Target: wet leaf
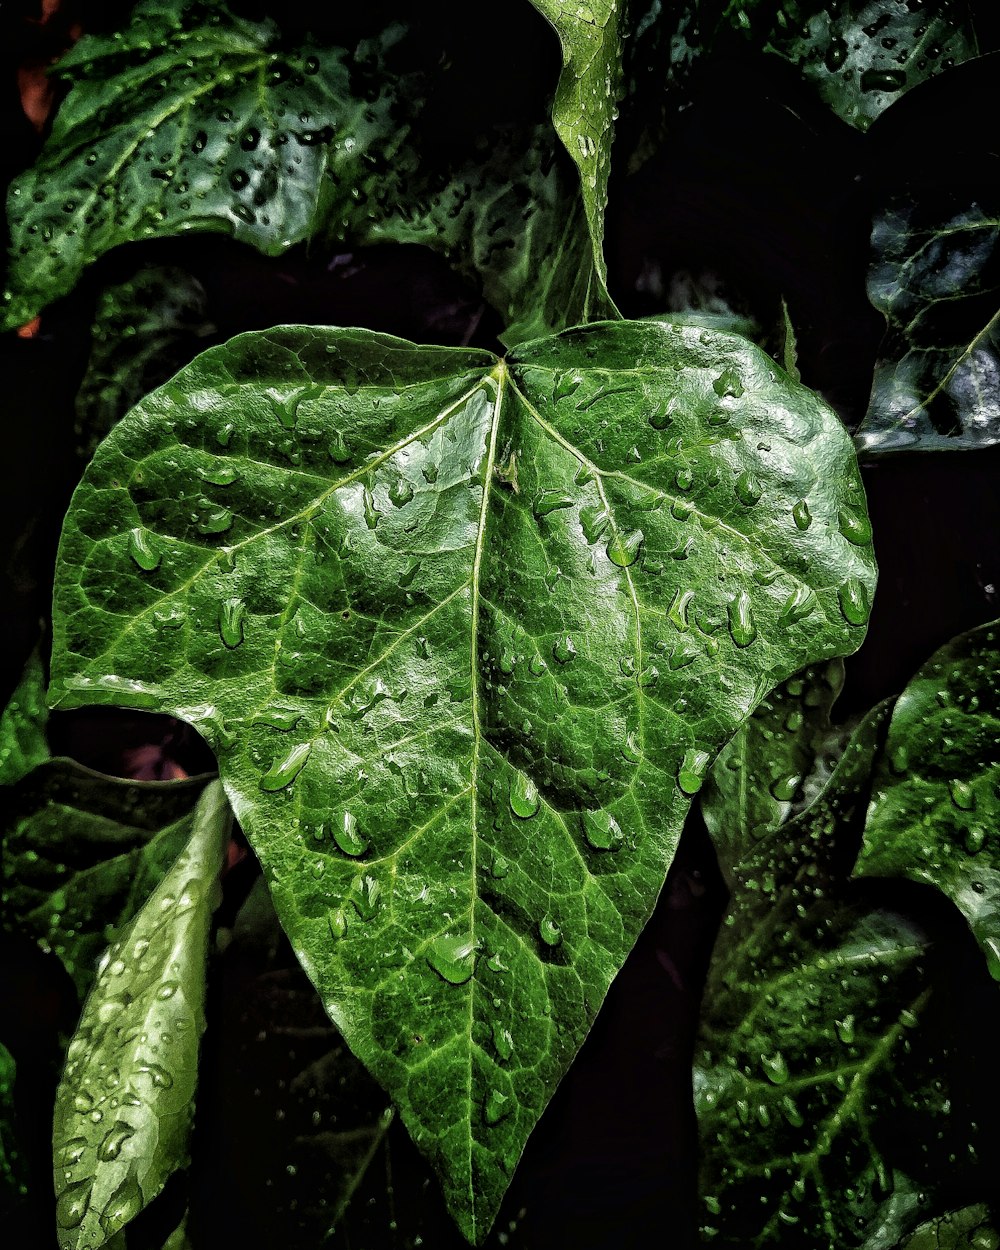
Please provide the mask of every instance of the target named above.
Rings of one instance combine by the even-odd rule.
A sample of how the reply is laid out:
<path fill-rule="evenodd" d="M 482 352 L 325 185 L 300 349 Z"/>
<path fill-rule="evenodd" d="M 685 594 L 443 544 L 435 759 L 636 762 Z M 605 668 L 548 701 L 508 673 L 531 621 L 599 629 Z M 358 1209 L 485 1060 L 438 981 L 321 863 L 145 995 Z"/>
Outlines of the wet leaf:
<path fill-rule="evenodd" d="M 555 130 L 580 172 L 583 201 L 593 249 L 595 275 L 587 320 L 617 315 L 606 290 L 606 267 L 603 254 L 605 211 L 619 89 L 622 42 L 621 29 L 623 3 L 617 0 L 531 0 L 537 10 L 545 16 L 559 35 L 563 57 L 563 66 L 554 98 L 552 116 Z"/>
<path fill-rule="evenodd" d="M 866 515 L 852 445 L 835 415 L 742 338 L 663 323 L 609 323 L 531 343 L 503 362 L 483 352 L 418 347 L 376 333 L 290 327 L 242 337 L 206 353 L 116 426 L 91 465 L 69 511 L 60 553 L 53 695 L 62 707 L 102 702 L 171 711 L 207 736 L 241 822 L 265 867 L 279 917 L 345 1040 L 391 1093 L 413 1138 L 442 1174 L 449 1205 L 470 1239 L 484 1237 L 530 1130 L 577 1049 L 660 890 L 689 804 L 715 754 L 769 688 L 806 664 L 852 650 L 861 640 L 875 576 L 871 545 L 843 532 L 840 514 Z M 792 509 L 808 496 L 814 524 L 800 529 Z"/>
<path fill-rule="evenodd" d="M 48 713 L 45 701 L 46 682 L 45 671 L 37 648 L 29 658 L 21 678 L 0 718 L 0 786 L 12 785 L 38 764 L 50 757 L 46 732 Z"/>
<path fill-rule="evenodd" d="M 205 976 L 209 928 L 219 894 L 218 880 L 232 822 L 221 784 L 212 782 L 200 799 L 189 842 L 120 938 L 107 949 L 67 1054 L 65 1069 L 56 1096 L 53 1141 L 58 1240 L 61 1250 L 99 1247 L 120 1231 L 160 1192 L 169 1176 L 186 1162 L 197 1078 L 198 1049 L 204 1025 Z"/>
<path fill-rule="evenodd" d="M 867 285 L 872 304 L 887 317 L 887 333 L 880 350 L 869 409 L 857 435 L 858 448 L 866 454 L 904 450 L 972 449 L 1000 443 L 1000 329 L 1000 288 L 996 276 L 1000 224 L 995 203 L 949 192 L 896 200 L 875 220 L 872 237 L 875 260 Z"/>
<path fill-rule="evenodd" d="M 961 635 L 936 653 L 914 677 L 896 703 L 868 814 L 856 874 L 866 876 L 903 877 L 936 887 L 952 900 L 968 921 L 984 953 L 991 974 L 1000 981 L 1000 876 L 997 826 L 1000 807 L 1000 681 L 998 677 L 999 625 L 990 624 Z"/>
<path fill-rule="evenodd" d="M 196 804 L 206 782 L 134 783 L 103 776 L 62 758 L 39 765 L 6 794 L 2 830 L 3 904 L 5 924 L 29 935 L 60 958 L 82 998 L 91 985 L 99 956 L 132 918 L 190 840 Z"/>
<path fill-rule="evenodd" d="M 984 1202 L 957 1210 L 949 1211 L 923 1223 L 899 1245 L 899 1250 L 998 1250 L 1000 1246 L 1000 1235 L 997 1231 L 989 1208 Z M 874 1244 L 871 1250 L 879 1250 Z"/>

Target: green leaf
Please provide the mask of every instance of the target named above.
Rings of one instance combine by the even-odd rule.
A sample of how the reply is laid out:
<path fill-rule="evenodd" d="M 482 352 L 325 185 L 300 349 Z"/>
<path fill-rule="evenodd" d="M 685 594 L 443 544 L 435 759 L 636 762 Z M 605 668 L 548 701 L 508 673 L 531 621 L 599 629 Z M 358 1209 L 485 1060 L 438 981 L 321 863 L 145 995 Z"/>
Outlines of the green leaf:
<path fill-rule="evenodd" d="M 936 887 L 952 900 L 965 917 L 984 952 L 991 975 L 1000 981 L 1000 844 L 997 832 L 1000 797 L 1000 682 L 998 664 L 1000 628 L 995 622 L 963 634 L 938 651 L 910 682 L 896 704 L 869 811 L 856 873 L 865 876 L 903 877 Z"/>
<path fill-rule="evenodd" d="M 181 0 L 143 0 L 133 11 L 130 25 L 112 35 L 86 35 L 61 60 L 56 73 L 71 84 L 37 163 L 11 184 L 8 209 L 13 238 L 4 328 L 23 324 L 47 304 L 71 290 L 86 266 L 118 244 L 198 230 L 223 232 L 272 256 L 319 233 L 345 233 L 390 191 L 386 172 L 406 130 L 392 116 L 396 85 L 388 76 L 373 76 L 362 68 L 385 49 L 363 44 L 353 59 L 346 49 L 329 49 L 310 42 L 286 51 L 272 21 L 256 23 L 234 16 L 220 3 L 190 5 Z"/>
<path fill-rule="evenodd" d="M 47 735 L 48 712 L 45 701 L 46 681 L 44 668 L 37 648 L 29 658 L 20 680 L 0 718 L 0 786 L 11 786 L 39 763 L 49 758 Z"/>
<path fill-rule="evenodd" d="M 830 710 L 843 685 L 843 664 L 834 662 L 805 670 L 771 692 L 716 759 L 701 798 L 701 809 L 724 874 L 728 877 L 733 864 L 746 855 L 756 840 L 788 819 L 794 800 L 801 795 L 804 779 L 817 763 L 830 735 Z"/>
<path fill-rule="evenodd" d="M 858 447 L 866 453 L 915 448 L 922 450 L 961 449 L 989 446 L 1000 442 L 1000 404 L 996 395 L 1000 371 L 1000 288 L 995 277 L 999 220 L 994 205 L 949 192 L 942 196 L 922 196 L 920 200 L 898 199 L 876 219 L 871 237 L 876 260 L 868 278 L 869 299 L 886 316 L 887 330 L 876 368 L 869 410 L 857 434 Z"/>
<path fill-rule="evenodd" d="M 103 776 L 67 760 L 56 759 L 40 765 L 7 793 L 2 827 L 3 903 L 5 923 L 26 933 L 60 958 L 82 998 L 91 985 L 99 956 L 136 913 L 190 839 L 197 802 L 206 782 L 134 783 Z"/>
<path fill-rule="evenodd" d="M 186 1162 L 193 1113 L 199 1042 L 204 1026 L 205 973 L 209 929 L 219 894 L 218 880 L 232 822 L 220 782 L 212 782 L 201 797 L 188 844 L 121 937 L 107 949 L 67 1054 L 66 1065 L 56 1096 L 53 1143 L 59 1250 L 96 1250 L 121 1229 L 160 1192 L 172 1172 Z"/>
<path fill-rule="evenodd" d="M 216 328 L 206 319 L 207 298 L 201 284 L 187 272 L 172 266 L 146 266 L 125 281 L 104 287 L 99 296 L 91 333 L 92 345 L 86 371 L 76 397 L 77 432 L 82 453 L 88 460 L 104 436 L 137 401 L 164 382 L 206 346 L 205 340 Z"/>
<path fill-rule="evenodd" d="M 1000 1235 L 995 1228 L 989 1207 L 983 1202 L 957 1210 L 950 1211 L 923 1223 L 899 1245 L 899 1250 L 1000 1250 Z"/>
<path fill-rule="evenodd" d="M 535 8 L 549 21 L 558 34 L 562 49 L 563 65 L 553 103 L 553 123 L 561 141 L 579 169 L 584 204 L 593 250 L 595 275 L 588 320 L 617 315 L 606 289 L 606 268 L 603 253 L 605 211 L 621 71 L 622 38 L 620 29 L 623 5 L 621 0 L 531 0 Z"/>
<path fill-rule="evenodd" d="M 267 872 L 281 921 L 347 1042 L 390 1092 L 415 1140 L 442 1174 L 449 1205 L 470 1239 L 485 1235 L 530 1130 L 570 1061 L 661 889 L 689 803 L 715 754 L 767 690 L 803 665 L 852 650 L 861 641 L 875 574 L 854 450 L 836 416 L 744 339 L 665 323 L 606 323 L 527 345 L 503 363 L 486 353 L 421 347 L 370 332 L 289 327 L 241 337 L 207 353 L 132 411 L 103 445 L 73 499 L 59 555 L 53 695 L 61 707 L 103 702 L 168 711 L 198 726 L 215 750 L 232 803 Z M 807 497 L 812 523 L 800 529 L 793 509 Z"/>
<path fill-rule="evenodd" d="M 0 1215 L 6 1222 L 22 1203 L 26 1192 L 24 1169 L 17 1144 L 16 1122 L 14 1100 L 14 1085 L 16 1074 L 16 1064 L 10 1052 L 0 1043 Z"/>

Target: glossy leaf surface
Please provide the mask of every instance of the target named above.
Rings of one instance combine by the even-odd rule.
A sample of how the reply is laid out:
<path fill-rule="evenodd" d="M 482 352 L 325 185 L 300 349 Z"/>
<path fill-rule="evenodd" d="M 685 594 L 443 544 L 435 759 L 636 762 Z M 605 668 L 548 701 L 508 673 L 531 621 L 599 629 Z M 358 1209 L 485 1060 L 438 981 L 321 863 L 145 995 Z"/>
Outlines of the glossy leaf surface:
<path fill-rule="evenodd" d="M 32 937 L 60 958 L 82 998 L 91 985 L 99 956 L 127 922 L 131 920 L 190 839 L 195 807 L 205 782 L 133 783 L 97 774 L 69 760 L 57 759 L 38 766 L 6 795 L 2 828 L 3 906 L 6 923 Z"/>
<path fill-rule="evenodd" d="M 201 798 L 188 844 L 121 937 L 107 949 L 67 1054 L 66 1065 L 56 1097 L 53 1143 L 58 1237 L 61 1250 L 95 1250 L 116 1234 L 158 1194 L 173 1171 L 186 1162 L 196 1086 L 199 1042 L 204 1026 L 205 976 L 209 928 L 218 897 L 218 881 L 232 821 L 221 785 L 213 781 Z"/>
<path fill-rule="evenodd" d="M 755 841 L 784 822 L 792 811 L 792 802 L 801 796 L 805 779 L 817 763 L 830 731 L 830 709 L 843 683 L 843 665 L 837 661 L 796 675 L 770 693 L 716 759 L 701 799 L 701 808 L 724 874 L 753 847 Z"/>
<path fill-rule="evenodd" d="M 623 3 L 619 0 L 531 0 L 556 30 L 562 47 L 563 65 L 553 104 L 553 123 L 560 138 L 580 172 L 583 200 L 591 238 L 596 272 L 590 319 L 616 313 L 606 291 L 606 267 L 603 256 L 604 222 L 619 85 L 622 44 L 621 24 Z"/>
<path fill-rule="evenodd" d="M 940 650 L 914 677 L 896 703 L 867 818 L 863 844 L 856 871 L 865 876 L 901 876 L 936 887 L 947 895 L 965 916 L 983 950 L 992 975 L 1000 981 L 1000 847 L 997 830 L 1000 798 L 1000 626 L 993 624 L 965 633 Z"/>
<path fill-rule="evenodd" d="M 0 718 L 0 785 L 12 785 L 39 763 L 49 758 L 46 730 L 48 712 L 45 701 L 46 682 L 44 669 L 37 649 L 28 660 L 21 678 Z"/>
<path fill-rule="evenodd" d="M 872 243 L 876 259 L 868 280 L 869 299 L 887 319 L 887 333 L 880 351 L 869 410 L 857 436 L 859 448 L 866 453 L 916 448 L 934 450 L 984 447 L 1000 442 L 1000 283 L 996 277 L 1000 220 L 991 199 L 970 202 L 967 195 L 949 193 L 896 201 L 874 221 Z"/>
<path fill-rule="evenodd" d="M 290 328 L 243 336 L 209 352 L 137 407 L 107 439 L 74 498 L 60 549 L 54 696 L 60 705 L 115 703 L 167 711 L 196 724 L 214 746 L 232 803 L 268 872 L 276 908 L 335 1023 L 397 1103 L 413 1137 L 443 1175 L 448 1202 L 469 1238 L 484 1236 L 532 1126 L 575 1052 L 660 890 L 689 803 L 715 754 L 769 688 L 805 664 L 854 649 L 862 636 L 875 573 L 852 446 L 835 416 L 744 339 L 661 323 L 609 323 L 531 343 L 503 363 L 483 352 L 422 348 L 372 332 Z M 812 523 L 802 530 L 792 514 L 807 497 Z"/>

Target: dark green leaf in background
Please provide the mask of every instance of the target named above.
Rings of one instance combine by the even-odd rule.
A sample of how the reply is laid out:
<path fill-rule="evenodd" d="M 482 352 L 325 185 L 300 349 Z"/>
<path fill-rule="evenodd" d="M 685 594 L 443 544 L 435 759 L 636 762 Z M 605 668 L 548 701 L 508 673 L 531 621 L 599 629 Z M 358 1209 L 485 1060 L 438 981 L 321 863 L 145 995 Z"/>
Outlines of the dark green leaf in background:
<path fill-rule="evenodd" d="M 218 882 L 232 822 L 220 782 L 212 782 L 200 798 L 188 844 L 119 939 L 107 949 L 67 1054 L 66 1066 L 56 1097 L 53 1142 L 58 1237 L 61 1250 L 92 1250 L 116 1234 L 158 1194 L 170 1175 L 186 1163 L 197 1079 L 198 1048 L 204 1025 L 205 977 L 209 929 L 219 894 Z"/>
<path fill-rule="evenodd" d="M 900 1244 L 899 1250 L 999 1250 L 1000 1240 L 990 1209 L 985 1203 L 978 1203 L 958 1210 L 950 1211 L 924 1223 Z M 871 1250 L 880 1250 L 885 1242 L 873 1244 Z"/>
<path fill-rule="evenodd" d="M 16 1075 L 16 1064 L 8 1050 L 0 1043 L 0 1217 L 6 1222 L 14 1211 L 22 1202 L 26 1193 L 24 1171 L 17 1142 L 14 1097 L 14 1086 Z"/>
<path fill-rule="evenodd" d="M 35 938 L 45 949 L 55 951 L 83 997 L 91 985 L 99 956 L 129 922 L 189 841 L 204 781 L 158 783 L 122 781 L 95 773 L 69 760 L 57 759 L 41 764 L 6 794 L 2 826 L 3 906 L 5 924 Z"/>
<path fill-rule="evenodd" d="M 978 201 L 964 194 L 924 194 L 918 200 L 898 199 L 876 218 L 871 239 L 876 259 L 868 281 L 869 299 L 886 317 L 888 327 L 875 373 L 870 408 L 857 436 L 860 451 L 867 453 L 916 448 L 933 450 L 983 447 L 1000 442 L 1000 247 L 1000 221 L 992 195 Z"/>
<path fill-rule="evenodd" d="M 992 623 L 958 637 L 937 652 L 913 678 L 895 705 L 885 751 L 877 774 L 856 873 L 863 876 L 903 877 L 936 887 L 952 900 L 968 921 L 986 957 L 991 974 L 1000 981 L 1000 846 L 997 827 L 1000 807 L 1000 626 Z"/>
<path fill-rule="evenodd" d="M 30 656 L 18 685 L 0 716 L 0 785 L 11 786 L 38 764 L 48 759 L 50 754 L 46 734 L 48 711 L 45 700 L 46 686 L 45 672 L 38 650 Z"/>
<path fill-rule="evenodd" d="M 767 690 L 807 662 L 851 651 L 861 639 L 875 576 L 863 496 L 848 438 L 834 415 L 744 339 L 661 323 L 610 323 L 530 344 L 505 363 L 480 352 L 423 348 L 371 332 L 289 328 L 243 336 L 207 353 L 128 415 L 99 452 L 74 500 L 61 544 L 54 698 L 62 705 L 116 703 L 171 712 L 197 725 L 212 744 L 235 809 L 265 866 L 281 920 L 347 1041 L 394 1097 L 415 1140 L 443 1174 L 449 1204 L 470 1238 L 484 1236 L 531 1128 L 581 1041 L 660 889 L 689 803 L 716 752 Z"/>

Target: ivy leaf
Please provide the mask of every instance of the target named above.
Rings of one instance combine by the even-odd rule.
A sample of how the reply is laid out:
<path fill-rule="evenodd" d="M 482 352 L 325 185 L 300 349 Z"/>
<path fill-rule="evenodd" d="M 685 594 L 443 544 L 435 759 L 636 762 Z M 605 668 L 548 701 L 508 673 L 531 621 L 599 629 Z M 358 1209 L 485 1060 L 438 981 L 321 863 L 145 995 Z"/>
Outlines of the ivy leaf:
<path fill-rule="evenodd" d="M 563 66 L 553 102 L 553 124 L 565 148 L 579 169 L 584 204 L 594 255 L 595 278 L 587 320 L 618 314 L 606 290 L 606 268 L 603 252 L 605 210 L 618 97 L 622 48 L 621 24 L 623 4 L 616 0 L 531 0 L 534 6 L 551 24 L 559 36 L 563 57 Z"/>
<path fill-rule="evenodd" d="M 82 997 L 90 987 L 99 956 L 129 922 L 191 838 L 197 802 L 206 782 L 134 783 L 103 776 L 67 760 L 56 759 L 38 766 L 8 793 L 2 829 L 3 903 L 6 923 L 32 936 L 46 949 L 56 952 Z"/>
<path fill-rule="evenodd" d="M 876 369 L 869 410 L 857 434 L 858 448 L 867 453 L 912 448 L 927 450 L 976 448 L 1000 443 L 1000 405 L 996 396 L 1000 373 L 1000 286 L 996 278 L 1000 224 L 996 203 L 949 192 L 896 201 L 875 220 L 871 242 L 877 259 L 869 275 L 868 290 L 871 303 L 885 315 L 888 327 Z"/>
<path fill-rule="evenodd" d="M 789 818 L 793 802 L 802 792 L 804 779 L 820 758 L 830 732 L 830 710 L 843 685 L 843 664 L 835 662 L 803 671 L 772 691 L 715 760 L 701 799 L 701 809 L 724 874 L 728 876 L 731 866 L 745 855 L 757 840 Z"/>
<path fill-rule="evenodd" d="M 986 957 L 991 975 L 1000 981 L 1000 869 L 998 865 L 997 817 L 1000 812 L 1000 683 L 998 676 L 999 627 L 995 622 L 959 636 L 937 652 L 913 678 L 896 704 L 868 815 L 856 873 L 865 876 L 903 877 L 935 887 L 952 900 L 967 920 Z"/>
<path fill-rule="evenodd" d="M 170 711 L 206 734 L 241 822 L 268 872 L 277 911 L 335 1024 L 398 1104 L 405 1125 L 443 1177 L 448 1203 L 469 1239 L 484 1237 L 531 1128 L 576 1051 L 661 889 L 688 806 L 714 755 L 768 689 L 803 665 L 849 651 L 860 643 L 875 577 L 864 500 L 851 443 L 835 415 L 743 338 L 664 323 L 606 323 L 535 342 L 502 362 L 484 352 L 419 347 L 373 332 L 290 327 L 240 337 L 205 354 L 129 413 L 95 456 L 68 514 L 59 557 L 53 696 L 61 707 L 103 702 Z M 803 530 L 793 515 L 805 498 L 812 522 Z"/>
<path fill-rule="evenodd" d="M 216 329 L 206 318 L 207 296 L 196 278 L 174 266 L 146 266 L 124 281 L 104 287 L 99 295 L 91 333 L 92 343 L 85 374 L 76 396 L 77 432 L 83 454 L 88 461 L 102 438 L 135 403 L 196 356 Z"/>
<path fill-rule="evenodd" d="M 48 712 L 45 701 L 46 681 L 44 668 L 37 648 L 29 658 L 19 682 L 0 718 L 0 785 L 7 786 L 12 785 L 39 763 L 49 758 L 47 735 Z"/>
<path fill-rule="evenodd" d="M 20 325 L 74 286 L 86 265 L 121 243 L 176 235 L 188 230 L 223 232 L 272 256 L 319 233 L 346 233 L 387 191 L 386 171 L 405 131 L 392 116 L 396 85 L 388 76 L 368 80 L 361 67 L 385 48 L 363 44 L 355 56 L 309 42 L 285 51 L 274 23 L 243 20 L 220 4 L 190 5 L 181 0 L 143 0 L 133 11 L 130 25 L 112 35 L 86 35 L 60 60 L 56 73 L 71 85 L 37 163 L 12 183 L 8 208 L 13 240 L 4 328 Z"/>
<path fill-rule="evenodd" d="M 59 1250 L 103 1246 L 158 1194 L 173 1171 L 186 1161 L 193 1111 L 199 1043 L 204 1026 L 205 969 L 209 928 L 219 893 L 218 880 L 232 820 L 220 783 L 212 782 L 200 799 L 189 843 L 118 941 L 107 949 L 68 1051 L 65 1070 L 56 1095 L 54 1126 L 54 1172 Z"/>

